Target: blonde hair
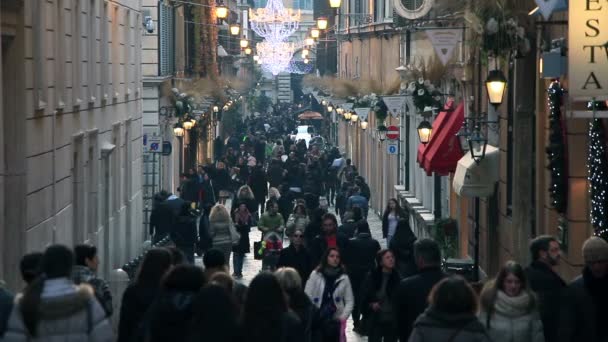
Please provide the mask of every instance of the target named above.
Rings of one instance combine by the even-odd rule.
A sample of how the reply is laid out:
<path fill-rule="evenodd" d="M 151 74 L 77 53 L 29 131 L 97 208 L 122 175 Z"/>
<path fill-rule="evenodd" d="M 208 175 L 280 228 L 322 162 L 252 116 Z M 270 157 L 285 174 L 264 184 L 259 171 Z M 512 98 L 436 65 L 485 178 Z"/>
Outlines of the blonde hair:
<path fill-rule="evenodd" d="M 230 216 L 225 206 L 221 204 L 215 204 L 217 205 L 213 206 L 210 212 L 209 216 L 209 220 L 211 221 L 218 222 L 225 221 L 230 222 Z"/>
<path fill-rule="evenodd" d="M 278 269 L 275 273 L 276 278 L 278 279 L 279 283 L 284 291 L 294 290 L 301 289 L 302 285 L 302 281 L 300 276 L 298 272 L 294 268 L 290 267 L 283 267 Z"/>
<path fill-rule="evenodd" d="M 237 199 L 241 199 L 245 198 L 250 199 L 254 199 L 254 196 L 251 188 L 247 185 L 244 185 L 240 187 L 237 193 Z M 248 189 L 248 193 L 247 197 L 241 197 L 242 194 L 245 189 Z"/>
<path fill-rule="evenodd" d="M 269 198 L 274 197 L 277 199 L 281 198 L 280 197 L 280 193 L 279 190 L 275 187 L 270 187 L 268 192 L 268 196 Z"/>

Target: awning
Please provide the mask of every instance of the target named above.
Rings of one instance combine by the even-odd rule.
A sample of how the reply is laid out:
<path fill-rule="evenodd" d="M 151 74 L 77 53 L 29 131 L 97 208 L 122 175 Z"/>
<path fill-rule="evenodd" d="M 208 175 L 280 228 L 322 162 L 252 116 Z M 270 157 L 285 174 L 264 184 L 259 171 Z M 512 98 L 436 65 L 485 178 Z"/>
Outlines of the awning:
<path fill-rule="evenodd" d="M 499 162 L 500 154 L 498 148 L 487 144 L 485 156 L 478 164 L 473 160 L 469 152 L 459 160 L 453 180 L 453 189 L 459 196 L 466 197 L 486 197 L 490 196 L 494 193 L 495 185 L 499 178 Z"/>
<path fill-rule="evenodd" d="M 438 133 L 442 128 L 446 120 L 445 111 L 441 111 L 432 124 L 433 134 L 430 141 L 426 145 L 421 143 L 418 145 L 417 162 L 422 166 L 424 162 L 424 158 L 427 150 L 433 144 L 435 139 L 434 140 L 435 133 Z M 449 100 L 444 106 L 444 110 L 450 110 L 453 108 L 454 100 Z"/>
<path fill-rule="evenodd" d="M 462 157 L 463 153 L 457 136 L 456 135 L 461 128 L 464 120 L 464 104 L 460 103 L 454 111 L 444 111 L 439 114 L 433 125 L 433 135 L 430 141 L 425 148 L 421 165 L 428 175 L 435 173 L 441 175 L 447 175 L 455 171 L 458 160 Z M 435 122 L 439 121 L 438 130 L 435 130 Z"/>

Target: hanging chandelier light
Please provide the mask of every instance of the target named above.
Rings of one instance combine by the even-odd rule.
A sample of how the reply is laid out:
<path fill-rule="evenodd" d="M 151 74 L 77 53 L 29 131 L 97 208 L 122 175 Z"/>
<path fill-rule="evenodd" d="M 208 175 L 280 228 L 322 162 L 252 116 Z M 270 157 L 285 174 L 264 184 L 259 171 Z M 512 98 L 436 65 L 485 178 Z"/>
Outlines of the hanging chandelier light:
<path fill-rule="evenodd" d="M 256 49 L 259 56 L 259 60 L 264 70 L 271 72 L 275 76 L 288 68 L 296 46 L 292 43 L 282 42 L 274 43 L 267 41 L 256 44 Z"/>
<path fill-rule="evenodd" d="M 259 36 L 269 41 L 276 42 L 284 41 L 298 29 L 301 15 L 299 10 L 296 12 L 291 9 L 286 9 L 281 0 L 269 0 L 264 8 L 250 9 L 249 14 L 251 26 L 254 31 Z"/>

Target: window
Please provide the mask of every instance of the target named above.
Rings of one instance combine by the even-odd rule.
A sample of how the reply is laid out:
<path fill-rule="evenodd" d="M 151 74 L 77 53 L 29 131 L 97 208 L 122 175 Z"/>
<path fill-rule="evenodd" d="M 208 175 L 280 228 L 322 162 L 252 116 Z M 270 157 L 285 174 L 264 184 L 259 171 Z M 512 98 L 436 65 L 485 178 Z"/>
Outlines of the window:
<path fill-rule="evenodd" d="M 72 39 L 71 56 L 72 78 L 71 82 L 73 106 L 80 106 L 83 98 L 82 94 L 80 74 L 81 62 L 82 64 L 80 50 L 82 37 L 81 28 L 81 12 L 80 1 L 73 1 L 72 10 L 72 22 L 71 41 Z"/>
<path fill-rule="evenodd" d="M 377 22 L 381 22 L 384 20 L 385 12 L 384 6 L 385 2 L 385 0 L 374 0 L 374 21 Z"/>
<path fill-rule="evenodd" d="M 111 167 L 112 171 L 111 175 L 112 187 L 112 212 L 119 212 L 121 205 L 120 188 L 121 190 L 121 173 L 120 136 L 120 123 L 116 123 L 118 124 L 113 125 L 112 134 L 112 143 L 115 147 L 115 149 L 111 155 Z"/>
<path fill-rule="evenodd" d="M 97 24 L 96 26 L 97 17 L 96 0 L 90 0 L 88 11 L 88 20 L 89 24 L 87 25 L 88 33 L 87 39 L 88 47 L 87 65 L 88 73 L 88 92 L 89 96 L 88 101 L 92 104 L 96 101 L 97 93 L 97 83 L 96 72 L 98 55 L 97 52 Z"/>
<path fill-rule="evenodd" d="M 163 76 L 172 74 L 174 70 L 173 39 L 174 39 L 173 28 L 173 11 L 172 7 L 164 4 L 160 4 L 159 9 L 160 13 L 159 18 L 159 29 L 160 51 L 160 75 Z"/>
<path fill-rule="evenodd" d="M 100 77 L 101 93 L 102 101 L 107 100 L 108 94 L 108 88 L 110 69 L 109 54 L 110 48 L 108 40 L 107 24 L 108 20 L 108 4 L 104 1 L 102 8 L 102 12 L 99 24 L 100 34 L 101 47 L 100 52 Z"/>
<path fill-rule="evenodd" d="M 123 41 L 122 48 L 124 53 L 123 60 L 123 72 L 121 73 L 124 80 L 125 96 L 128 96 L 130 92 L 131 68 L 131 39 L 130 35 L 131 31 L 131 11 L 127 9 L 125 17 L 125 23 L 123 29 Z"/>
<path fill-rule="evenodd" d="M 87 231 L 90 237 L 94 235 L 97 230 L 98 222 L 98 204 L 99 178 L 99 162 L 97 141 L 98 135 L 96 131 L 89 135 L 89 140 L 88 155 L 86 167 L 87 187 Z"/>
<path fill-rule="evenodd" d="M 72 163 L 72 192 L 73 238 L 76 243 L 80 243 L 84 241 L 85 235 L 85 192 L 83 176 L 84 178 L 83 143 L 83 135 L 81 134 L 74 137 L 72 144 L 73 148 Z"/>
<path fill-rule="evenodd" d="M 47 58 L 45 54 L 46 49 L 46 17 L 45 8 L 47 5 L 47 1 L 36 3 L 32 3 L 32 31 L 32 35 L 34 40 L 33 44 L 34 82 L 33 86 L 34 96 L 34 105 L 36 110 L 45 110 L 47 102 L 46 95 L 47 89 L 45 66 Z"/>
<path fill-rule="evenodd" d="M 507 92 L 507 159 L 506 202 L 507 205 L 506 212 L 508 216 L 512 216 L 513 202 L 513 129 L 514 105 L 514 87 L 508 87 Z M 509 84 L 514 84 L 513 68 L 509 68 L 508 79 Z"/>

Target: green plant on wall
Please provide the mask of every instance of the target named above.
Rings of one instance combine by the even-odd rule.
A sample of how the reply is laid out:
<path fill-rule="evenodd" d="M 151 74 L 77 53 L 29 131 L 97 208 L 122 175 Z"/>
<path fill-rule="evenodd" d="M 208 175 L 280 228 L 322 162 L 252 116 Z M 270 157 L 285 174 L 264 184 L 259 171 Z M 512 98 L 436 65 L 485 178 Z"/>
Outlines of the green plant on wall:
<path fill-rule="evenodd" d="M 433 227 L 432 235 L 434 240 L 438 243 L 441 249 L 443 258 L 453 258 L 458 256 L 458 222 L 450 217 L 445 219 L 440 219 Z"/>

